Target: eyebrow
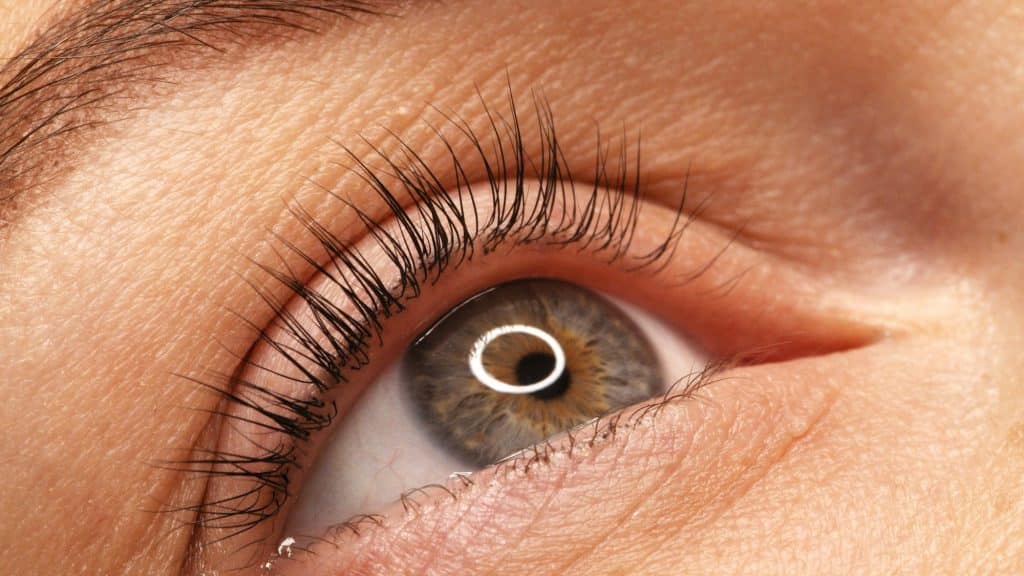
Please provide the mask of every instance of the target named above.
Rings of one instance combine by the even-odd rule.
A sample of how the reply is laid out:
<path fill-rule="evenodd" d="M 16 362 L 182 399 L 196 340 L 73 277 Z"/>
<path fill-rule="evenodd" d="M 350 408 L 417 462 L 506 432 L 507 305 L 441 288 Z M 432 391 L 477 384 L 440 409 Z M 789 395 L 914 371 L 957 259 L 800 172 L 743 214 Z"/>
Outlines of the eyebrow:
<path fill-rule="evenodd" d="M 37 34 L 34 40 L 0 68 L 0 231 L 16 211 L 18 197 L 71 163 L 70 145 L 79 144 L 90 130 L 121 118 L 145 88 L 168 82 L 164 74 L 175 69 L 196 69 L 198 54 L 222 54 L 230 47 L 259 44 L 282 38 L 281 31 L 319 32 L 328 20 L 351 20 L 361 15 L 383 15 L 384 0 L 93 0 L 63 12 Z"/>

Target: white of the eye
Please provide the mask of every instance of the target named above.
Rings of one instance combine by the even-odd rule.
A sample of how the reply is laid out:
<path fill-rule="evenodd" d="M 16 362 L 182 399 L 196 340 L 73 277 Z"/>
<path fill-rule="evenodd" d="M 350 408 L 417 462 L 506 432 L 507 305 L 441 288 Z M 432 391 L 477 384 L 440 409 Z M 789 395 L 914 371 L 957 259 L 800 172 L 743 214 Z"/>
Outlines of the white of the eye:
<path fill-rule="evenodd" d="M 548 333 L 536 327 L 520 324 L 510 324 L 491 329 L 482 335 L 474 344 L 469 355 L 469 363 L 471 372 L 480 382 L 499 393 L 514 394 L 530 394 L 542 390 L 555 383 L 561 376 L 565 369 L 566 361 L 564 351 L 556 339 Z M 487 371 L 483 364 L 482 356 L 486 349 L 493 341 L 502 336 L 516 333 L 526 334 L 542 340 L 550 349 L 554 356 L 555 364 L 550 375 L 535 383 L 521 386 L 507 383 L 496 378 Z"/>

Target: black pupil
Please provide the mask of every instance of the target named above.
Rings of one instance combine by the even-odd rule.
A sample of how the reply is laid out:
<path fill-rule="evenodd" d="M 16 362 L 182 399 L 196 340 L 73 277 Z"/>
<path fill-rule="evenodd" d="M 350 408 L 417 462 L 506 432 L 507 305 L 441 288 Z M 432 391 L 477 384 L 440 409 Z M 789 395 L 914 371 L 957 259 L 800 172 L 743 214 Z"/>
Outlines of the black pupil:
<path fill-rule="evenodd" d="M 523 355 L 517 363 L 515 369 L 517 384 L 523 386 L 530 385 L 543 380 L 550 375 L 555 367 L 555 357 L 548 353 L 534 353 Z M 547 387 L 531 394 L 532 396 L 543 399 L 555 398 L 565 393 L 569 389 L 571 378 L 567 368 L 554 383 Z"/>

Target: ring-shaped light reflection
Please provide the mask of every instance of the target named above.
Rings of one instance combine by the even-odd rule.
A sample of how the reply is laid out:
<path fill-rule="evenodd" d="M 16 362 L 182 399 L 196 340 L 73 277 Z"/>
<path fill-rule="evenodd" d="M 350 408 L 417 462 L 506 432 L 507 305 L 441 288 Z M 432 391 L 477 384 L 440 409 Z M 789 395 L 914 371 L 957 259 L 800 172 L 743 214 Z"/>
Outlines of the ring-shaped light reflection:
<path fill-rule="evenodd" d="M 555 383 L 565 371 L 566 361 L 564 350 L 555 338 L 545 331 L 533 326 L 522 324 L 510 324 L 497 327 L 487 331 L 475 342 L 469 355 L 470 370 L 479 381 L 496 392 L 510 394 L 531 394 L 541 391 Z M 483 355 L 487 347 L 495 340 L 503 336 L 516 333 L 525 334 L 540 339 L 549 347 L 554 357 L 555 363 L 551 373 L 543 379 L 535 383 L 524 385 L 512 384 L 499 380 L 487 371 L 483 364 Z"/>

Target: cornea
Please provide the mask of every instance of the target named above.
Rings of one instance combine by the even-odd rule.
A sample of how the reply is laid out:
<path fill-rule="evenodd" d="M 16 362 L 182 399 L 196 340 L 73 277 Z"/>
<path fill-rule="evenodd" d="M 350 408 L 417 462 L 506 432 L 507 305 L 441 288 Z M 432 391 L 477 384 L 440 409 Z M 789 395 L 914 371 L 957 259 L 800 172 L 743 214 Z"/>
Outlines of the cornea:
<path fill-rule="evenodd" d="M 548 333 L 536 327 L 523 324 L 510 324 L 497 327 L 487 331 L 474 343 L 468 358 L 471 372 L 480 382 L 499 393 L 514 394 L 531 394 L 543 390 L 556 382 L 561 376 L 565 370 L 566 360 L 564 351 L 556 339 Z M 542 340 L 550 348 L 555 360 L 555 364 L 550 374 L 540 381 L 527 385 L 517 385 L 504 382 L 496 378 L 487 371 L 483 364 L 482 356 L 486 349 L 493 341 L 502 336 L 516 333 L 526 334 Z"/>

